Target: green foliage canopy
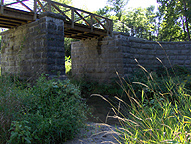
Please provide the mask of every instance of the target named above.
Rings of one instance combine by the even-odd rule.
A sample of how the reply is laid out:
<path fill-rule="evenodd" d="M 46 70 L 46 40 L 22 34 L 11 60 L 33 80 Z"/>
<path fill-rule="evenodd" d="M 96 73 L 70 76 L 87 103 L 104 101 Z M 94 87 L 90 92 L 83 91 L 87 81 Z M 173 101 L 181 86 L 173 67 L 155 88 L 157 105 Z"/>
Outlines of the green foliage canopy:
<path fill-rule="evenodd" d="M 127 4 L 129 0 L 109 0 L 107 1 L 110 6 L 110 11 L 116 12 L 115 13 L 116 17 L 117 15 L 118 20 L 121 20 L 121 16 L 122 18 L 124 8 Z"/>
<path fill-rule="evenodd" d="M 160 35 L 160 40 L 171 41 L 184 41 L 189 40 L 190 42 L 190 36 L 191 18 L 191 1 L 189 0 L 161 0 L 157 2 L 160 4 L 159 8 L 159 12 L 163 20 L 161 24 L 159 35 Z"/>
<path fill-rule="evenodd" d="M 98 10 L 96 13 L 103 16 L 108 17 L 114 20 L 114 31 L 129 33 L 129 35 L 150 40 L 165 41 L 190 41 L 191 16 L 191 1 L 189 0 L 159 0 L 157 1 L 159 5 L 158 10 L 159 11 L 156 11 L 154 6 L 150 6 L 150 7 L 144 9 L 142 8 L 138 8 L 125 10 L 124 7 L 128 4 L 128 0 L 109 0 L 107 1 L 108 5 L 103 8 Z"/>

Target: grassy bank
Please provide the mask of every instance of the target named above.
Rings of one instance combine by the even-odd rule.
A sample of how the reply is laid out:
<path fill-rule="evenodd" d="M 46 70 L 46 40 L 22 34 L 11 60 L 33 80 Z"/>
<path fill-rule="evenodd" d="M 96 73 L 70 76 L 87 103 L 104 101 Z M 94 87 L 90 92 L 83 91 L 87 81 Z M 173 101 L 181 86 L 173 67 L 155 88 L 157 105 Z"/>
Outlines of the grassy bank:
<path fill-rule="evenodd" d="M 114 83 L 110 85 L 101 84 L 83 79 L 79 81 L 73 80 L 58 81 L 52 80 L 47 80 L 46 75 L 41 76 L 37 81 L 35 85 L 25 84 L 24 85 L 16 79 L 6 76 L 0 77 L 0 143 L 61 143 L 73 138 L 78 131 L 80 127 L 83 127 L 89 113 L 87 105 L 82 101 L 81 97 L 90 97 L 91 94 L 97 93 L 103 95 L 104 98 L 112 96 L 112 102 L 110 102 L 115 112 L 115 117 L 119 119 L 122 129 L 117 130 L 122 134 L 120 143 L 146 143 L 150 144 L 155 143 L 190 143 L 191 134 L 190 130 L 191 118 L 191 107 L 190 109 L 191 101 L 191 72 L 183 67 L 176 66 L 171 69 L 161 68 L 154 72 L 149 72 L 143 68 L 138 72 L 135 73 L 128 78 L 119 78 L 118 83 Z M 68 63 L 70 63 L 70 59 L 67 59 Z M 116 102 L 121 104 L 116 106 Z"/>

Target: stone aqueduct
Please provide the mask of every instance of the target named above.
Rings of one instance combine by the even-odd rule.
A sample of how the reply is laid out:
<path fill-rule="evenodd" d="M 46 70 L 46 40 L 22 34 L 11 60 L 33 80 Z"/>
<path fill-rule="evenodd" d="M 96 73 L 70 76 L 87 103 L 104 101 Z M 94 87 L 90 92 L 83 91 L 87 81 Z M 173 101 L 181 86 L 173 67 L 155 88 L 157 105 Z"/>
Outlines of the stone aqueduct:
<path fill-rule="evenodd" d="M 123 33 L 113 32 L 112 36 L 108 36 L 101 38 L 94 38 L 77 41 L 72 43 L 71 55 L 72 59 L 72 74 L 78 78 L 85 76 L 89 77 L 89 79 L 100 82 L 108 82 L 117 76 L 116 71 L 118 72 L 120 76 L 124 76 L 133 72 L 137 69 L 139 64 L 152 71 L 156 70 L 158 67 L 162 66 L 161 62 L 167 67 L 174 65 L 181 65 L 190 68 L 191 62 L 191 42 L 158 42 L 142 40 L 137 38 L 130 37 Z M 21 79 L 35 79 L 43 73 L 49 74 L 52 77 L 58 74 L 63 78 L 65 75 L 65 66 L 64 43 L 64 17 L 56 15 L 50 15 L 47 13 L 40 18 L 40 19 L 25 25 L 20 26 L 2 33 L 1 58 L 2 74 L 6 73 L 19 75 Z"/>

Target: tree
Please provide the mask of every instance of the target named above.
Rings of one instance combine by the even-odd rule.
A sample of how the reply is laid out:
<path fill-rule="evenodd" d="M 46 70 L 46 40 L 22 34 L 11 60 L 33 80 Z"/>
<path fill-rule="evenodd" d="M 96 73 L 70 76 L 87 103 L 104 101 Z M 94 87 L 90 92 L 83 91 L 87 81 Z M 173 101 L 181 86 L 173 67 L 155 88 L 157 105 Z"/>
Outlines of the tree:
<path fill-rule="evenodd" d="M 191 1 L 189 0 L 181 0 L 180 2 L 184 5 L 182 7 L 184 8 L 182 10 L 183 20 L 185 23 L 187 31 L 188 40 L 191 41 L 190 37 L 190 33 L 189 28 L 190 30 L 189 25 L 190 22 L 191 24 Z"/>
<path fill-rule="evenodd" d="M 63 4 L 67 4 L 67 5 L 72 3 L 72 0 L 55 0 L 55 1 Z"/>
<path fill-rule="evenodd" d="M 109 0 L 107 1 L 110 6 L 110 11 L 112 11 L 116 14 L 114 15 L 117 16 L 118 20 L 121 20 L 121 18 L 123 14 L 124 8 L 127 4 L 129 0 Z"/>
<path fill-rule="evenodd" d="M 122 12 L 123 14 L 119 17 L 121 18 L 117 17 L 120 15 L 113 15 L 112 7 L 106 6 L 103 8 L 98 10 L 96 13 L 103 16 L 108 17 L 111 19 L 113 19 L 114 25 L 113 27 L 114 31 L 129 33 L 129 35 L 141 38 L 152 40 L 156 40 L 157 33 L 158 27 L 157 18 L 157 14 L 158 13 L 154 12 L 155 7 L 153 6 L 151 6 L 145 9 L 141 8 L 130 9 L 125 11 L 124 9 Z"/>
<path fill-rule="evenodd" d="M 152 7 L 144 8 L 146 9 L 140 8 L 131 9 L 127 11 L 126 12 L 122 17 L 121 20 L 127 28 L 125 29 L 130 29 L 129 33 L 130 33 L 131 36 L 135 36 L 135 37 L 147 39 L 151 40 L 155 40 L 156 38 L 157 23 L 156 18 L 157 15 L 156 14 L 154 11 L 155 6 L 150 6 Z"/>
<path fill-rule="evenodd" d="M 173 41 L 184 40 L 189 40 L 190 42 L 190 37 L 191 19 L 191 14 L 190 16 L 191 10 L 191 1 L 189 0 L 158 0 L 158 2 L 161 6 L 159 8 L 159 12 L 161 13 L 163 21 L 161 24 L 161 27 L 159 31 L 160 35 L 160 38 L 163 40 Z"/>
<path fill-rule="evenodd" d="M 108 6 L 106 6 L 103 8 L 98 9 L 95 13 L 98 15 L 100 15 L 106 17 L 111 17 L 110 11 L 112 11 L 109 9 L 112 9 Z"/>

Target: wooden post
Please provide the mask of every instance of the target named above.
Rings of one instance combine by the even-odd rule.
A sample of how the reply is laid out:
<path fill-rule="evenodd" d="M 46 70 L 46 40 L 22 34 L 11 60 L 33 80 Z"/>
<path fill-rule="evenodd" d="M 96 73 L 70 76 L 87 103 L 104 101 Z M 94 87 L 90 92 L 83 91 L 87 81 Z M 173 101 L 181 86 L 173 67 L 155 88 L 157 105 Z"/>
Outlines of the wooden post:
<path fill-rule="evenodd" d="M 149 40 L 151 41 L 152 40 L 151 33 L 150 31 L 149 33 Z"/>
<path fill-rule="evenodd" d="M 108 20 L 108 28 L 109 34 L 111 37 L 112 33 L 113 21 L 112 20 Z"/>
<path fill-rule="evenodd" d="M 110 31 L 110 22 L 107 18 L 106 20 L 105 18 L 106 26 L 107 35 L 109 35 Z"/>
<path fill-rule="evenodd" d="M 91 26 L 91 32 L 93 32 L 93 17 L 91 13 L 91 24 L 90 22 Z"/>
<path fill-rule="evenodd" d="M 71 12 L 71 16 L 72 24 L 72 28 L 74 28 L 74 9 L 72 7 Z"/>
<path fill-rule="evenodd" d="M 34 0 L 34 20 L 36 20 L 37 16 L 37 0 Z"/>
<path fill-rule="evenodd" d="M 48 2 L 48 11 L 51 12 L 51 0 L 46 1 Z"/>
<path fill-rule="evenodd" d="M 3 14 L 4 10 L 4 0 L 1 0 L 1 14 Z"/>

